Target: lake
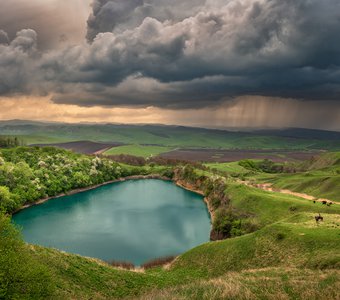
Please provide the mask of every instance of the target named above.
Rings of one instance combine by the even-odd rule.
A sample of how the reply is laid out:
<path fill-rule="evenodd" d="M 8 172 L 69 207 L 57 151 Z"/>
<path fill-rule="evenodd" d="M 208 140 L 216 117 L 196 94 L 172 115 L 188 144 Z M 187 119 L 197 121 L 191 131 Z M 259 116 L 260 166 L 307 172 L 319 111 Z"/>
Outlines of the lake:
<path fill-rule="evenodd" d="M 132 180 L 110 184 L 91 190 L 50 200 L 40 205 L 34 206 L 23 210 L 13 216 L 13 221 L 21 227 L 25 241 L 29 243 L 52 247 L 69 252 L 105 260 L 128 261 L 138 265 L 155 258 L 180 254 L 202 243 L 209 241 L 210 227 L 210 216 L 202 196 L 178 187 L 173 182 L 153 179 Z"/>

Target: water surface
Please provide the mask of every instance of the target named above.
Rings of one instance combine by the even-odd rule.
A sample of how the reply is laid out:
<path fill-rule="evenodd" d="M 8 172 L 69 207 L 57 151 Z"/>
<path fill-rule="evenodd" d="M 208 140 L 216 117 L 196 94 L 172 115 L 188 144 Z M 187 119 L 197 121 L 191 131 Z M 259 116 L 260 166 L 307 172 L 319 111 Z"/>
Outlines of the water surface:
<path fill-rule="evenodd" d="M 30 243 L 57 248 L 69 252 L 107 260 L 130 261 L 137 265 L 154 258 L 179 254 L 209 240 L 210 224 L 209 214 L 202 196 L 183 189 L 170 182 L 159 180 L 137 180 L 115 183 L 84 192 L 51 200 L 40 205 L 26 209 L 13 216 L 13 221 L 22 227 L 24 239 Z"/>

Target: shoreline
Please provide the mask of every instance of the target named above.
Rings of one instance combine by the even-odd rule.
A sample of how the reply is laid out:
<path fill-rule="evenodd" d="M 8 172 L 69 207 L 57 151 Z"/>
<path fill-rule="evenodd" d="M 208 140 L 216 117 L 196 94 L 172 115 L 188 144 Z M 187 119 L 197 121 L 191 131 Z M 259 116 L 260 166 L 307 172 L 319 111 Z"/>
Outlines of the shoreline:
<path fill-rule="evenodd" d="M 126 177 L 124 177 L 109 181 L 87 187 L 70 190 L 69 192 L 63 193 L 58 194 L 54 196 L 50 196 L 42 199 L 39 199 L 31 203 L 25 204 L 21 207 L 14 211 L 14 212 L 10 214 L 13 215 L 25 209 L 42 204 L 50 200 L 57 199 L 61 197 L 68 196 L 80 193 L 91 190 L 114 183 L 127 181 L 129 180 L 150 179 L 157 179 L 167 181 L 171 181 L 171 179 L 166 177 L 155 174 L 151 174 L 153 175 L 134 175 Z"/>
<path fill-rule="evenodd" d="M 127 181 L 131 180 L 154 179 L 169 181 L 173 182 L 175 185 L 189 191 L 193 192 L 202 196 L 205 203 L 207 207 L 210 217 L 212 225 L 214 218 L 214 213 L 210 205 L 208 199 L 204 195 L 204 194 L 201 190 L 197 189 L 182 181 L 177 179 L 171 179 L 167 177 L 155 174 L 149 175 L 135 175 L 124 177 L 109 181 L 87 187 L 70 190 L 70 191 L 65 193 L 61 193 L 57 195 L 48 197 L 26 204 L 14 211 L 11 215 L 15 215 L 21 211 L 34 206 L 40 205 L 50 200 L 57 199 L 62 197 L 76 194 L 91 190 L 114 183 Z"/>
<path fill-rule="evenodd" d="M 204 197 L 203 198 L 203 199 L 206 205 L 210 216 L 211 222 L 212 225 L 215 217 L 214 211 L 211 206 L 209 202 L 207 196 L 206 198 L 203 191 L 198 189 L 183 181 L 178 179 L 172 181 L 178 186 L 189 191 L 196 193 Z"/>

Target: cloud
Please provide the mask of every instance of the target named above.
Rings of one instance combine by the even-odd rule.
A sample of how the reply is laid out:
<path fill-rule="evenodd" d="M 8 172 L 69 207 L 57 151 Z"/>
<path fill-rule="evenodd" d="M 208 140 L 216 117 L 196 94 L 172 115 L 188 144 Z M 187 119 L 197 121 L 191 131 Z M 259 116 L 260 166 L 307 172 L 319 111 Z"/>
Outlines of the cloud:
<path fill-rule="evenodd" d="M 9 42 L 9 38 L 7 32 L 3 31 L 5 30 L 0 30 L 0 44 L 8 44 Z"/>
<path fill-rule="evenodd" d="M 0 44 L 0 94 L 4 95 L 20 93 L 25 94 L 30 94 L 33 90 L 39 89 L 40 84 L 37 85 L 36 80 L 38 75 L 37 70 L 36 63 L 39 58 L 37 47 L 37 35 L 35 31 L 30 29 L 23 29 L 17 33 L 16 37 L 10 42 Z M 7 33 L 3 32 L 2 36 L 7 37 Z"/>
<path fill-rule="evenodd" d="M 340 4 L 338 0 L 303 0 L 299 1 L 287 0 L 194 0 L 186 1 L 172 0 L 94 0 L 87 28 L 87 38 L 89 42 L 48 51 L 37 49 L 36 38 L 22 32 L 12 42 L 0 45 L 0 66 L 5 66 L 5 84 L 0 80 L 0 94 L 5 95 L 15 95 L 19 93 L 52 94 L 55 103 L 85 106 L 135 106 L 142 107 L 151 106 L 175 109 L 192 109 L 215 106 L 244 95 L 254 95 L 304 100 L 331 100 L 340 102 L 340 43 L 337 38 L 340 25 Z"/>
<path fill-rule="evenodd" d="M 0 28 L 7 32 L 10 39 L 14 38 L 17 32 L 24 28 L 30 28 L 37 32 L 39 37 L 38 44 L 41 49 L 53 49 L 64 46 L 68 44 L 73 44 L 81 42 L 84 38 L 86 31 L 85 23 L 90 11 L 90 0 L 28 0 L 12 0 L 8 1 L 0 1 Z"/>
<path fill-rule="evenodd" d="M 156 19 L 162 22 L 167 21 L 178 22 L 197 13 L 203 6 L 207 2 L 204 0 L 192 0 L 188 1 L 174 0 L 170 1 L 166 0 L 94 0 L 92 6 L 93 10 L 88 19 L 87 25 L 87 39 L 92 42 L 98 33 L 117 31 L 117 32 L 138 27 L 142 23 L 144 19 L 148 17 Z"/>

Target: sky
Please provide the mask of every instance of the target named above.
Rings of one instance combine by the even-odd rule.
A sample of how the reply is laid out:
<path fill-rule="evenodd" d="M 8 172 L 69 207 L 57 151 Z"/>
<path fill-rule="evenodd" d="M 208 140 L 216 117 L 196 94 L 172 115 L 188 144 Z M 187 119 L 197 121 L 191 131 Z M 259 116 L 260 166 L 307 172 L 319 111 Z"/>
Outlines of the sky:
<path fill-rule="evenodd" d="M 22 119 L 73 122 L 157 123 L 223 128 L 298 127 L 336 130 L 340 132 L 340 0 L 186 0 L 12 0 L 0 2 L 0 119 Z"/>

